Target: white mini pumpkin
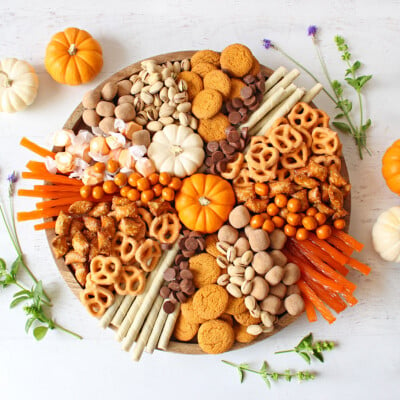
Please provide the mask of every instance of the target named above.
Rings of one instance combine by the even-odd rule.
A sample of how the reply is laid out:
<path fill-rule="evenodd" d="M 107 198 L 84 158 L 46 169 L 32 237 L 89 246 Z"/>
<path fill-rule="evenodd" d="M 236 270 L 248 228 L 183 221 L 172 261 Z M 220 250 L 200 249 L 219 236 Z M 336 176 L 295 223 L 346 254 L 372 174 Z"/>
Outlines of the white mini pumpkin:
<path fill-rule="evenodd" d="M 153 136 L 152 141 L 148 149 L 148 156 L 153 162 L 158 172 L 167 172 L 171 175 L 181 178 L 191 175 L 203 164 L 205 154 L 203 148 L 203 142 L 200 136 L 188 127 L 171 124 L 163 128 L 163 130 L 159 131 Z"/>
<path fill-rule="evenodd" d="M 375 249 L 385 261 L 400 262 L 400 205 L 389 209 L 381 214 L 378 218 L 373 227 L 372 232 L 373 244 Z"/>
<path fill-rule="evenodd" d="M 13 113 L 21 110 L 32 104 L 37 95 L 39 81 L 36 73 L 33 67 L 28 62 L 12 58 L 6 58 L 0 61 L 0 112 L 4 112 Z"/>

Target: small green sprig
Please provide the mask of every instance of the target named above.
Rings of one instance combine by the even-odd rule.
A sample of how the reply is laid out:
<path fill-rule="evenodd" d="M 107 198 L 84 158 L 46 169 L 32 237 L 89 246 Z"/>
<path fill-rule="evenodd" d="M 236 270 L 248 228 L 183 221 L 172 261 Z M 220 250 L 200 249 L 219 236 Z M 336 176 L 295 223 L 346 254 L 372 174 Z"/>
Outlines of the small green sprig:
<path fill-rule="evenodd" d="M 270 389 L 272 381 L 276 382 L 280 380 L 284 380 L 289 382 L 293 380 L 291 379 L 297 378 L 298 382 L 311 380 L 315 378 L 315 374 L 309 371 L 295 371 L 287 370 L 281 373 L 281 372 L 270 371 L 268 363 L 264 361 L 260 369 L 258 370 L 250 368 L 248 364 L 236 364 L 222 359 L 222 362 L 237 369 L 239 376 L 241 384 L 244 380 L 246 372 L 253 373 L 259 375 Z"/>
<path fill-rule="evenodd" d="M 330 351 L 335 347 L 335 343 L 331 341 L 319 341 L 313 342 L 313 334 L 311 333 L 306 336 L 292 349 L 275 352 L 275 354 L 290 353 L 294 352 L 300 356 L 310 365 L 312 357 L 313 357 L 321 362 L 324 362 L 323 351 Z"/>

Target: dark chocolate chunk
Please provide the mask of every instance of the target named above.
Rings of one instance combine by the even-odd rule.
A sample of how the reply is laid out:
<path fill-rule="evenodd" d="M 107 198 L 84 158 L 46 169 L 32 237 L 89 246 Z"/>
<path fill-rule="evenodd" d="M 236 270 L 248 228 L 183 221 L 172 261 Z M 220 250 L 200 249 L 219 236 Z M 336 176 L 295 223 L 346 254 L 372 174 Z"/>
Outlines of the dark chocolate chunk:
<path fill-rule="evenodd" d="M 176 276 L 176 271 L 172 268 L 168 268 L 164 271 L 163 276 L 165 281 L 170 282 L 174 280 Z"/>
<path fill-rule="evenodd" d="M 183 280 L 186 279 L 190 280 L 193 279 L 193 274 L 191 270 L 187 269 L 184 269 L 180 271 L 180 276 Z"/>
<path fill-rule="evenodd" d="M 196 251 L 198 248 L 198 243 L 196 239 L 197 238 L 192 237 L 188 237 L 190 238 L 186 239 L 185 244 L 187 250 L 191 250 Z"/>
<path fill-rule="evenodd" d="M 181 261 L 179 265 L 180 270 L 184 270 L 189 268 L 189 262 L 187 261 Z"/>
<path fill-rule="evenodd" d="M 259 106 L 259 104 L 260 104 L 257 100 L 254 105 L 250 106 L 249 105 L 249 110 L 252 111 L 256 110 Z"/>
<path fill-rule="evenodd" d="M 182 254 L 186 257 L 189 258 L 193 256 L 194 254 L 195 256 L 195 251 L 186 250 L 182 250 Z M 213 164 L 213 167 L 215 167 L 215 164 Z"/>
<path fill-rule="evenodd" d="M 227 135 L 228 142 L 231 144 L 238 141 L 240 137 L 240 136 L 236 129 L 235 130 L 228 132 Z"/>
<path fill-rule="evenodd" d="M 181 262 L 186 260 L 184 256 L 181 254 L 179 254 L 175 256 L 175 260 L 174 260 L 176 265 L 179 265 Z"/>
<path fill-rule="evenodd" d="M 226 171 L 227 163 L 228 161 L 224 159 L 225 160 L 220 160 L 216 165 L 216 169 L 219 174 Z"/>
<path fill-rule="evenodd" d="M 218 150 L 219 148 L 219 143 L 216 141 L 211 141 L 207 143 L 207 148 L 211 153 L 211 154 Z"/>
<path fill-rule="evenodd" d="M 248 107 L 251 106 L 256 103 L 256 96 L 254 95 L 249 98 L 244 100 L 244 105 Z"/>
<path fill-rule="evenodd" d="M 160 296 L 164 298 L 164 299 L 168 298 L 171 291 L 167 286 L 163 286 L 160 290 Z"/>
<path fill-rule="evenodd" d="M 235 109 L 237 109 L 243 106 L 243 100 L 237 97 L 233 99 L 232 100 L 232 104 Z"/>
<path fill-rule="evenodd" d="M 181 288 L 180 287 L 179 283 L 178 283 L 174 281 L 175 282 L 171 282 L 168 284 L 168 288 L 172 290 L 170 291 L 177 291 Z"/>
<path fill-rule="evenodd" d="M 175 305 L 170 301 L 165 301 L 163 305 L 163 309 L 167 314 L 171 314 L 175 309 Z"/>
<path fill-rule="evenodd" d="M 169 300 L 174 304 L 178 303 L 178 300 L 175 292 L 173 291 L 172 291 L 169 296 Z"/>
<path fill-rule="evenodd" d="M 239 112 L 235 111 L 231 112 L 230 112 L 228 116 L 229 122 L 235 125 L 239 123 L 240 122 L 241 114 Z"/>
<path fill-rule="evenodd" d="M 231 101 L 230 101 L 226 103 L 226 109 L 228 113 L 235 111 L 235 109 Z"/>
<path fill-rule="evenodd" d="M 190 294 L 192 291 L 194 287 L 193 281 L 190 279 L 183 279 L 180 284 L 180 287 L 183 293 L 188 294 Z"/>
<path fill-rule="evenodd" d="M 245 99 L 246 99 L 252 96 L 253 94 L 253 89 L 251 87 L 247 86 L 246 86 L 242 88 L 240 93 L 242 98 Z"/>
<path fill-rule="evenodd" d="M 264 93 L 265 87 L 265 82 L 263 80 L 259 80 L 261 81 L 256 82 L 256 86 L 259 92 Z"/>
<path fill-rule="evenodd" d="M 256 81 L 256 77 L 253 75 L 250 74 L 246 75 L 243 79 L 243 81 L 247 84 L 251 84 Z"/>
<path fill-rule="evenodd" d="M 180 291 L 176 293 L 176 296 L 179 302 L 181 303 L 185 303 L 187 301 L 188 297 L 189 296 L 187 296 L 182 292 Z"/>
<path fill-rule="evenodd" d="M 212 156 L 212 159 L 213 163 L 216 163 L 224 158 L 224 156 L 223 152 L 218 150 L 219 151 L 214 152 Z"/>

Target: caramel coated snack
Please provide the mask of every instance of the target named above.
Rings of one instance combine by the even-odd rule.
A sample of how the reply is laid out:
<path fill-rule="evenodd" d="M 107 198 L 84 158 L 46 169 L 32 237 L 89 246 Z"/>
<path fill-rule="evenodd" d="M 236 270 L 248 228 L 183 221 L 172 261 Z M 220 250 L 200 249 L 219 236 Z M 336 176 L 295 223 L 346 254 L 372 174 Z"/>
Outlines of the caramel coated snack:
<path fill-rule="evenodd" d="M 198 341 L 199 345 L 204 352 L 211 354 L 217 354 L 222 353 L 229 350 L 234 344 L 235 336 L 233 329 L 227 322 L 220 320 L 212 320 L 203 323 L 200 327 L 198 333 Z"/>
<path fill-rule="evenodd" d="M 231 76 L 236 77 L 243 77 L 249 73 L 253 66 L 253 56 L 250 50 L 245 46 L 241 44 L 232 44 L 227 47 L 222 51 L 220 59 L 221 64 L 221 68 L 227 71 Z"/>

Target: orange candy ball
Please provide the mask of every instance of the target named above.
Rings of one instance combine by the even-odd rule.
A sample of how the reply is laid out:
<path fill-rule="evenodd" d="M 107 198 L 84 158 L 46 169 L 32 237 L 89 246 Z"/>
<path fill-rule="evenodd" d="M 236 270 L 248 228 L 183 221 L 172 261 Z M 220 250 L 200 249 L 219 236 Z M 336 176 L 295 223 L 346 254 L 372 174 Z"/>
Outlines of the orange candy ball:
<path fill-rule="evenodd" d="M 262 227 L 263 230 L 269 233 L 272 233 L 275 229 L 275 224 L 270 219 L 266 219 L 263 224 Z"/>
<path fill-rule="evenodd" d="M 157 185 L 154 185 L 152 189 L 156 197 L 158 197 L 162 195 L 163 186 L 159 183 L 155 184 Z"/>
<path fill-rule="evenodd" d="M 146 191 L 150 189 L 151 185 L 150 186 L 150 182 L 147 178 L 143 177 L 139 179 L 138 178 L 137 185 L 137 189 L 140 191 Z"/>
<path fill-rule="evenodd" d="M 173 177 L 168 185 L 168 187 L 172 188 L 174 191 L 178 191 L 181 188 L 182 184 L 181 180 L 179 178 L 175 177 Z"/>
<path fill-rule="evenodd" d="M 80 193 L 81 197 L 85 199 L 89 198 L 92 193 L 92 187 L 90 186 L 85 185 L 80 188 Z"/>
<path fill-rule="evenodd" d="M 299 212 L 301 208 L 301 204 L 300 200 L 295 198 L 290 198 L 292 199 L 289 199 L 286 206 L 289 212 L 291 212 L 295 213 Z"/>
<path fill-rule="evenodd" d="M 295 236 L 297 232 L 296 227 L 292 226 L 293 225 L 286 224 L 284 227 L 284 233 L 289 237 L 293 237 Z"/>
<path fill-rule="evenodd" d="M 149 181 L 152 186 L 156 185 L 159 181 L 159 175 L 157 173 L 153 173 L 151 174 L 147 177 Z"/>
<path fill-rule="evenodd" d="M 282 217 L 278 216 L 274 216 L 273 218 L 272 216 L 272 221 L 274 224 L 276 228 L 282 228 L 284 226 L 285 222 L 285 221 Z"/>
<path fill-rule="evenodd" d="M 339 230 L 343 230 L 345 228 L 346 224 L 345 220 L 343 219 L 338 219 L 333 222 L 334 227 Z"/>
<path fill-rule="evenodd" d="M 102 186 L 95 186 L 92 191 L 92 194 L 93 198 L 99 200 L 103 198 L 104 196 L 104 191 Z"/>
<path fill-rule="evenodd" d="M 296 233 L 296 239 L 300 241 L 307 240 L 309 237 L 309 232 L 304 228 L 299 228 Z"/>
<path fill-rule="evenodd" d="M 166 172 L 161 172 L 159 176 L 159 181 L 163 186 L 167 186 L 171 181 L 171 176 Z"/>
<path fill-rule="evenodd" d="M 120 165 L 118 161 L 111 159 L 107 161 L 107 163 L 106 168 L 109 173 L 116 173 L 120 167 Z"/>
<path fill-rule="evenodd" d="M 302 221 L 301 216 L 300 214 L 292 213 L 294 212 L 289 212 L 286 218 L 287 223 L 293 226 L 297 226 L 301 224 Z"/>
<path fill-rule="evenodd" d="M 154 194 L 153 190 L 150 189 L 142 191 L 140 198 L 141 201 L 146 204 L 154 198 Z"/>
<path fill-rule="evenodd" d="M 108 194 L 112 194 L 118 191 L 118 186 L 113 182 L 115 181 L 105 181 L 103 184 L 103 188 L 104 192 Z"/>
<path fill-rule="evenodd" d="M 320 225 L 316 230 L 316 234 L 318 238 L 324 240 L 330 237 L 332 233 L 332 228 L 328 225 Z"/>
<path fill-rule="evenodd" d="M 326 215 L 320 212 L 316 213 L 318 214 L 315 214 L 314 218 L 315 218 L 318 224 L 318 225 L 322 225 L 325 224 L 325 223 L 327 219 Z"/>
<path fill-rule="evenodd" d="M 169 187 L 164 187 L 162 190 L 162 198 L 167 201 L 173 201 L 175 197 L 175 193 L 173 189 Z"/>
<path fill-rule="evenodd" d="M 128 192 L 127 193 L 127 198 L 132 201 L 137 201 L 141 198 L 141 194 L 140 193 L 137 189 L 133 188 L 131 190 L 130 188 Z"/>
<path fill-rule="evenodd" d="M 315 230 L 318 226 L 317 219 L 316 221 L 315 217 L 309 216 L 305 216 L 302 220 L 302 224 L 306 230 L 312 231 Z"/>
<path fill-rule="evenodd" d="M 115 184 L 120 187 L 126 185 L 128 179 L 126 175 L 123 173 L 119 173 L 115 175 L 114 180 Z"/>
<path fill-rule="evenodd" d="M 273 216 L 278 215 L 279 211 L 279 210 L 278 206 L 274 203 L 269 203 L 267 207 L 267 213 L 271 216 Z"/>
<path fill-rule="evenodd" d="M 254 187 L 255 191 L 256 194 L 260 196 L 267 196 L 269 193 L 269 188 L 268 184 L 264 183 L 256 183 Z"/>
<path fill-rule="evenodd" d="M 121 188 L 120 191 L 120 195 L 123 197 L 127 197 L 128 193 L 129 192 L 131 188 L 129 186 L 125 186 Z"/>
<path fill-rule="evenodd" d="M 98 162 L 94 164 L 94 170 L 98 173 L 102 173 L 104 172 L 106 168 L 105 164 L 101 162 Z"/>
<path fill-rule="evenodd" d="M 255 229 L 258 229 L 262 227 L 265 219 L 264 219 L 262 215 L 258 214 L 251 217 L 250 222 L 250 226 Z"/>
<path fill-rule="evenodd" d="M 275 196 L 274 202 L 279 208 L 283 208 L 287 206 L 288 201 L 287 197 L 283 194 L 279 194 Z"/>

